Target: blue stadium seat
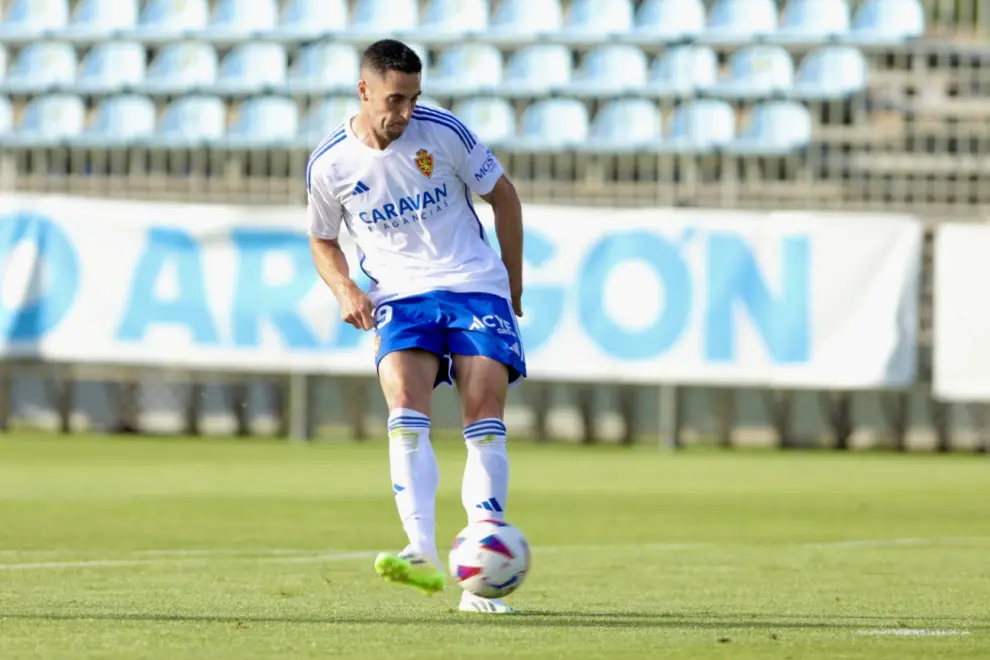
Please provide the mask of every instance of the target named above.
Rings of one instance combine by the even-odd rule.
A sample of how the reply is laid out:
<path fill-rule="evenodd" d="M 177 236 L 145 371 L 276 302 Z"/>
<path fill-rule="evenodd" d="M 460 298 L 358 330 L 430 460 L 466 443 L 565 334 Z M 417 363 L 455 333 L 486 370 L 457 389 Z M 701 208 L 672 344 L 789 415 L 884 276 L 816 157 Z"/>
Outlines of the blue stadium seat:
<path fill-rule="evenodd" d="M 868 64 L 862 52 L 853 46 L 840 46 L 825 46 L 808 54 L 800 64 L 792 93 L 793 97 L 810 100 L 840 99 L 865 90 L 868 76 Z"/>
<path fill-rule="evenodd" d="M 148 97 L 130 94 L 126 94 L 107 98 L 97 105 L 86 131 L 72 141 L 77 144 L 119 146 L 154 136 L 156 124 L 156 108 L 154 102 Z"/>
<path fill-rule="evenodd" d="M 489 147 L 495 148 L 515 137 L 516 129 L 516 114 L 510 103 L 506 99 L 491 97 L 465 99 L 457 103 L 452 110 L 454 114 L 477 135 L 478 139 Z"/>
<path fill-rule="evenodd" d="M 236 118 L 228 131 L 224 144 L 229 147 L 238 148 L 252 148 L 290 144 L 294 139 L 298 131 L 299 117 L 298 107 L 292 99 L 278 96 L 265 96 L 246 100 L 239 107 Z"/>
<path fill-rule="evenodd" d="M 669 128 L 659 147 L 662 151 L 672 153 L 707 153 L 725 146 L 734 139 L 736 119 L 732 108 L 726 101 L 715 99 L 700 99 L 679 105 L 674 111 Z"/>
<path fill-rule="evenodd" d="M 592 123 L 589 140 L 583 148 L 592 152 L 625 152 L 656 149 L 662 138 L 662 115 L 657 105 L 645 99 L 618 99 L 607 102 L 597 113 Z"/>
<path fill-rule="evenodd" d="M 710 11 L 707 24 L 703 33 L 699 35 L 699 40 L 705 43 L 746 43 L 760 37 L 765 37 L 774 33 L 777 27 L 777 9 L 775 0 L 716 0 Z"/>
<path fill-rule="evenodd" d="M 427 38 L 432 42 L 455 42 L 467 35 L 479 34 L 485 31 L 488 23 L 489 9 L 488 0 L 428 0 L 420 23 L 416 29 L 414 38 Z"/>
<path fill-rule="evenodd" d="M 351 39 L 364 40 L 399 36 L 415 32 L 418 25 L 418 5 L 416 0 L 357 0 L 352 21 L 347 30 L 346 36 Z"/>
<path fill-rule="evenodd" d="M 639 41 L 647 39 L 653 42 L 660 41 L 676 41 L 696 37 L 704 31 L 706 20 L 706 10 L 702 0 L 644 0 L 636 13 L 635 27 L 628 37 Z"/>
<path fill-rule="evenodd" d="M 717 83 L 712 92 L 723 97 L 737 99 L 764 97 L 785 92 L 791 89 L 794 83 L 794 64 L 790 54 L 780 45 L 751 45 L 736 51 L 730 58 L 728 76 Z"/>
<path fill-rule="evenodd" d="M 95 45 L 86 54 L 80 67 L 79 75 L 73 87 L 74 92 L 86 94 L 102 94 L 118 92 L 123 89 L 137 86 L 144 82 L 147 68 L 145 47 L 137 42 L 119 41 L 106 41 Z"/>
<path fill-rule="evenodd" d="M 799 102 L 774 100 L 761 103 L 754 107 L 739 136 L 726 145 L 726 151 L 738 155 L 782 155 L 805 148 L 811 143 L 813 121 L 809 110 Z"/>
<path fill-rule="evenodd" d="M 590 122 L 587 107 L 580 100 L 568 98 L 551 98 L 536 101 L 525 109 L 522 114 L 517 138 L 506 142 L 511 149 L 530 152 L 580 148 L 588 139 Z"/>
<path fill-rule="evenodd" d="M 690 96 L 714 87 L 717 81 L 718 71 L 718 57 L 714 50 L 706 46 L 694 45 L 679 45 L 669 49 L 656 58 L 651 68 L 645 89 L 651 96 L 668 97 L 677 97 Z"/>
<path fill-rule="evenodd" d="M 648 59 L 644 52 L 636 46 L 620 44 L 597 46 L 584 55 L 581 65 L 568 89 L 571 94 L 590 96 L 610 96 L 643 88 L 647 83 Z"/>
<path fill-rule="evenodd" d="M 269 88 L 283 86 L 287 78 L 288 58 L 284 48 L 279 43 L 265 42 L 248 42 L 234 47 L 221 62 L 217 82 L 213 87 L 214 93 L 235 95 L 257 93 Z"/>
<path fill-rule="evenodd" d="M 139 13 L 138 0 L 80 0 L 74 8 L 69 25 L 57 33 L 57 38 L 70 41 L 93 41 L 110 39 L 119 32 L 133 29 L 137 24 Z"/>
<path fill-rule="evenodd" d="M 142 92 L 150 94 L 170 94 L 185 93 L 192 90 L 211 87 L 216 81 L 218 70 L 218 57 L 214 48 L 206 43 L 195 41 L 182 41 L 166 45 L 150 64 L 145 81 L 141 87 Z"/>
<path fill-rule="evenodd" d="M 298 128 L 297 137 L 297 143 L 301 148 L 312 149 L 329 134 L 349 118 L 358 112 L 361 104 L 355 95 L 326 97 L 315 104 L 303 118 Z"/>
<path fill-rule="evenodd" d="M 42 146 L 60 143 L 83 132 L 85 124 L 85 104 L 79 96 L 59 93 L 34 97 L 28 102 L 23 111 L 20 122 L 13 135 L 6 141 L 21 146 Z"/>
<path fill-rule="evenodd" d="M 0 42 L 13 43 L 28 43 L 34 41 L 51 32 L 63 29 L 69 23 L 69 0 L 14 0 L 9 5 L 0 26 Z"/>
<path fill-rule="evenodd" d="M 863 0 L 854 17 L 852 30 L 847 39 L 860 44 L 869 45 L 886 45 L 899 43 L 922 36 L 925 30 L 925 22 L 924 9 L 920 0 Z"/>
<path fill-rule="evenodd" d="M 9 98 L 0 96 L 0 136 L 5 137 L 11 134 L 14 130 L 14 116 L 13 105 Z"/>
<path fill-rule="evenodd" d="M 7 76 L 9 63 L 9 52 L 7 48 L 0 43 L 0 87 L 2 87 L 3 81 Z"/>
<path fill-rule="evenodd" d="M 517 45 L 530 44 L 540 35 L 556 33 L 563 24 L 563 11 L 560 0 L 501 0 L 489 22 L 485 37 L 486 41 L 507 45 Z"/>
<path fill-rule="evenodd" d="M 850 10 L 846 0 L 789 0 L 784 10 L 779 27 L 772 37 L 776 43 L 819 43 L 846 36 L 850 28 Z"/>
<path fill-rule="evenodd" d="M 353 91 L 360 77 L 360 56 L 356 48 L 346 44 L 325 41 L 306 46 L 301 50 L 297 59 L 290 72 L 286 87 L 287 91 L 294 94 L 324 94 L 335 92 Z"/>
<path fill-rule="evenodd" d="M 562 90 L 571 82 L 573 74 L 573 59 L 571 50 L 564 45 L 544 44 L 536 44 L 524 47 L 516 51 L 511 55 L 505 72 L 503 84 L 498 93 L 503 96 L 537 96 Z"/>
<path fill-rule="evenodd" d="M 157 146 L 183 146 L 188 147 L 222 139 L 225 134 L 226 124 L 226 109 L 220 98 L 207 95 L 188 95 L 172 101 L 165 109 L 152 142 Z"/>
<path fill-rule="evenodd" d="M 272 30 L 263 33 L 266 39 L 279 39 L 287 41 L 300 41 L 316 39 L 329 32 L 341 32 L 347 28 L 349 11 L 347 0 L 290 0 L 285 6 L 278 26 Z"/>
<path fill-rule="evenodd" d="M 595 43 L 605 40 L 609 37 L 618 37 L 632 31 L 634 24 L 634 12 L 631 0 L 572 0 L 566 12 L 564 23 L 560 31 L 561 35 L 570 41 Z"/>
<path fill-rule="evenodd" d="M 2 85 L 2 89 L 10 93 L 40 93 L 57 87 L 71 85 L 75 79 L 78 64 L 75 49 L 68 43 L 52 41 L 35 41 L 23 47 L 18 54 Z"/>
<path fill-rule="evenodd" d="M 140 13 L 137 26 L 132 30 L 124 31 L 123 38 L 162 43 L 175 41 L 189 33 L 205 28 L 209 20 L 209 6 L 207 0 L 149 0 Z"/>
<path fill-rule="evenodd" d="M 502 81 L 504 66 L 501 50 L 491 44 L 473 43 L 466 43 L 445 49 L 438 55 L 436 68 L 423 85 L 424 92 L 438 96 L 460 96 L 471 95 L 498 87 Z"/>
<path fill-rule="evenodd" d="M 200 37 L 217 43 L 241 42 L 256 33 L 273 30 L 278 25 L 278 6 L 276 0 L 219 0 L 207 26 L 195 34 Z"/>

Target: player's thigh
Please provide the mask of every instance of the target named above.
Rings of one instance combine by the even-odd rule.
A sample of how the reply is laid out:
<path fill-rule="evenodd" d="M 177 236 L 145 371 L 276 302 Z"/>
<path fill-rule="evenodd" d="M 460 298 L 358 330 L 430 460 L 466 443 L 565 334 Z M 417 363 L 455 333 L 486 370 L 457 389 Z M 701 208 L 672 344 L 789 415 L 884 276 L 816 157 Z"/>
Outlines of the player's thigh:
<path fill-rule="evenodd" d="M 430 410 L 431 396 L 441 362 L 441 358 L 428 350 L 412 348 L 393 351 L 382 357 L 377 368 L 383 393 L 389 409 L 403 408 L 417 411 L 429 416 Z"/>
<path fill-rule="evenodd" d="M 494 418 L 503 419 L 505 409 L 510 372 L 510 368 L 501 362 L 485 355 L 473 355 L 456 354 L 452 355 L 456 385 L 461 405 L 463 424 L 466 426 L 483 419 Z"/>

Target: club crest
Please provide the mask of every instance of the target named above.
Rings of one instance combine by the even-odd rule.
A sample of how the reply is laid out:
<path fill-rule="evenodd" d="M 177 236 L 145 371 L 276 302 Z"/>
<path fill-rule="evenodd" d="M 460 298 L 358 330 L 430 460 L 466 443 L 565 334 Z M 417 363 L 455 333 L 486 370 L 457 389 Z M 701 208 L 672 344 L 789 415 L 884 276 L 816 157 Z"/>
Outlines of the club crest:
<path fill-rule="evenodd" d="M 422 174 L 428 178 L 431 178 L 434 170 L 434 156 L 424 149 L 420 149 L 416 154 L 415 163 Z"/>

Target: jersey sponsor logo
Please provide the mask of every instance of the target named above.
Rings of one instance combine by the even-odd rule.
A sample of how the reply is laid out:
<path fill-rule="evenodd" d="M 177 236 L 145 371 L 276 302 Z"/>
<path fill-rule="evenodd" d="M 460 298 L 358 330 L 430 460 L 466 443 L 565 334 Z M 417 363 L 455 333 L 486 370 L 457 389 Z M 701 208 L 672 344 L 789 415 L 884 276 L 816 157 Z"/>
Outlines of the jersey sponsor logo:
<path fill-rule="evenodd" d="M 443 211 L 448 205 L 448 190 L 445 184 L 412 195 L 408 195 L 384 204 L 369 211 L 362 211 L 357 214 L 360 220 L 369 226 L 369 230 L 379 227 L 384 231 L 411 223 L 429 219 L 434 213 Z"/>
<path fill-rule="evenodd" d="M 422 174 L 428 178 L 432 177 L 434 169 L 434 157 L 426 149 L 419 149 L 416 154 L 415 163 Z"/>
<path fill-rule="evenodd" d="M 489 149 L 487 158 L 478 171 L 474 175 L 475 180 L 478 182 L 482 181 L 495 167 L 495 157 Z"/>
<path fill-rule="evenodd" d="M 516 336 L 513 324 L 498 316 L 493 314 L 480 317 L 474 316 L 471 324 L 468 330 L 475 331 L 480 330 L 495 329 L 497 334 L 515 338 Z"/>

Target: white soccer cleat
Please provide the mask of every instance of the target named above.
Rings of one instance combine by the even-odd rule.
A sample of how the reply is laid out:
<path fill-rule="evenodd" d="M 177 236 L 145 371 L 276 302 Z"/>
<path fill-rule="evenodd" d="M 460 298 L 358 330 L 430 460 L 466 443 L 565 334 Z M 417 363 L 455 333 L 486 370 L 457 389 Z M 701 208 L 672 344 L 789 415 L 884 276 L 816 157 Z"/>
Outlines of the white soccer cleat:
<path fill-rule="evenodd" d="M 514 614 L 516 609 L 504 603 L 501 599 L 487 599 L 479 597 L 465 591 L 462 595 L 461 601 L 458 609 L 463 612 L 468 612 L 490 614 Z"/>

